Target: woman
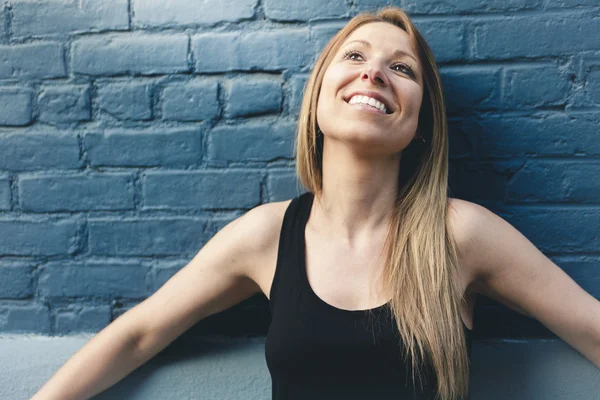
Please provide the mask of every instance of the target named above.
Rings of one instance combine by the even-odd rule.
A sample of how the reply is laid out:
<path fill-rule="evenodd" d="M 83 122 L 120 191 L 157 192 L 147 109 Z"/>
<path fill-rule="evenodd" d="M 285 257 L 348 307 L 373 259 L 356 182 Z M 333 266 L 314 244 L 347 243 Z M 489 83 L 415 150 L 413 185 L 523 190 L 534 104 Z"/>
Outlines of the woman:
<path fill-rule="evenodd" d="M 477 204 L 447 197 L 448 143 L 444 101 L 439 75 L 431 51 L 406 14 L 396 8 L 387 8 L 374 15 L 363 14 L 352 19 L 328 44 L 317 61 L 306 88 L 300 116 L 297 143 L 297 170 L 309 192 L 290 201 L 261 205 L 226 226 L 206 244 L 191 261 L 152 296 L 113 322 L 77 352 L 33 398 L 86 399 L 114 384 L 156 354 L 200 319 L 224 310 L 261 291 L 270 299 L 273 317 L 266 343 L 267 364 L 273 377 L 273 399 L 363 398 L 386 399 L 458 399 L 468 394 L 470 332 L 476 291 L 537 319 L 600 367 L 600 304 L 505 221 Z"/>

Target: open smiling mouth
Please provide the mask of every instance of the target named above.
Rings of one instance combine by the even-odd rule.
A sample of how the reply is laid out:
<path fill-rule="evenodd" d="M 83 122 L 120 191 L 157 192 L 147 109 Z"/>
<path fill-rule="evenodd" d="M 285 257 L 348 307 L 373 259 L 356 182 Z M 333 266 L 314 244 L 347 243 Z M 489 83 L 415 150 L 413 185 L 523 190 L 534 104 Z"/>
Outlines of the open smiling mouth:
<path fill-rule="evenodd" d="M 373 113 L 383 115 L 391 114 L 392 113 L 386 105 L 379 101 L 375 99 L 371 98 L 367 96 L 352 96 L 349 100 L 344 100 L 346 103 L 354 108 Z"/>

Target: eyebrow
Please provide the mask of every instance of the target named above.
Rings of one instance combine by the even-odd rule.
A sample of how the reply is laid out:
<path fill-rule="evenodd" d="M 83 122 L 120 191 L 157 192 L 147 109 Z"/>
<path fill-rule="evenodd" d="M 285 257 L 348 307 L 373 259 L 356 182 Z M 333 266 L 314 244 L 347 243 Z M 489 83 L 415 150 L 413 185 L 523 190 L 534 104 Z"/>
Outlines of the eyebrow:
<path fill-rule="evenodd" d="M 402 50 L 398 49 L 393 52 L 394 56 L 407 56 L 413 59 L 418 65 L 418 63 L 415 57 L 411 54 Z M 354 40 L 345 44 L 344 47 L 349 44 L 355 42 L 361 43 L 367 47 L 371 47 L 370 43 L 364 40 Z"/>

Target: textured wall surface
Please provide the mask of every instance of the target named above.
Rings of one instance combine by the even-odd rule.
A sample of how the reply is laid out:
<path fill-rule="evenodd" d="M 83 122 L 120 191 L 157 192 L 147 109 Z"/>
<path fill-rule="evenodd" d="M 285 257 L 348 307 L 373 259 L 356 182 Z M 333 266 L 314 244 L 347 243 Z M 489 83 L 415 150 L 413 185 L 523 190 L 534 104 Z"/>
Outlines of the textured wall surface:
<path fill-rule="evenodd" d="M 378 0 L 289 1 L 283 0 L 156 1 L 152 0 L 12 0 L 3 2 L 0 17 L 0 333 L 31 332 L 52 335 L 98 330 L 152 293 L 188 261 L 221 226 L 258 204 L 294 197 L 298 192 L 293 170 L 293 142 L 302 89 L 318 51 L 353 14 L 389 4 Z M 485 205 L 508 220 L 593 295 L 600 297 L 600 124 L 600 8 L 597 0 L 457 0 L 451 1 L 403 0 L 392 3 L 406 9 L 432 46 L 443 78 L 450 123 L 452 195 Z M 265 297 L 258 296 L 202 324 L 202 333 L 249 336 L 264 334 L 269 320 Z M 534 336 L 544 331 L 535 323 L 482 298 L 478 306 L 477 331 L 485 337 Z"/>

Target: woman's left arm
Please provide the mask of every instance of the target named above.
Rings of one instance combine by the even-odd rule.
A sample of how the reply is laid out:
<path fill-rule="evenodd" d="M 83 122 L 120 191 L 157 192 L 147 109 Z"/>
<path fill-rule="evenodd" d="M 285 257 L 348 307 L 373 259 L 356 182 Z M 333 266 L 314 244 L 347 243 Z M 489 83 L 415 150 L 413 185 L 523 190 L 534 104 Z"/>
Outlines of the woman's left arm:
<path fill-rule="evenodd" d="M 462 200 L 452 202 L 451 211 L 455 235 L 464 267 L 468 269 L 473 277 L 470 287 L 473 291 L 478 292 L 539 321 L 600 368 L 600 302 L 582 288 L 559 267 L 534 246 L 526 237 L 506 221 L 484 207 Z"/>

